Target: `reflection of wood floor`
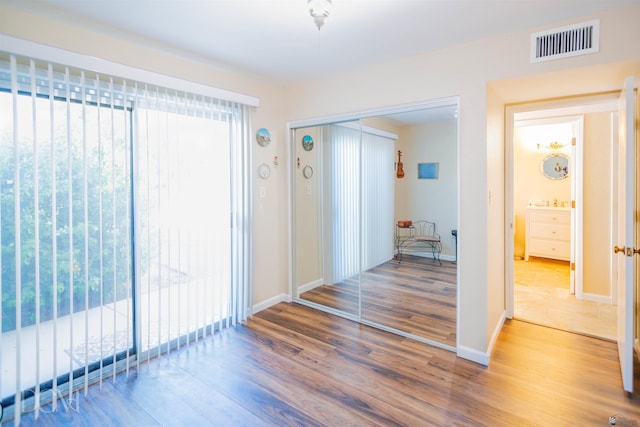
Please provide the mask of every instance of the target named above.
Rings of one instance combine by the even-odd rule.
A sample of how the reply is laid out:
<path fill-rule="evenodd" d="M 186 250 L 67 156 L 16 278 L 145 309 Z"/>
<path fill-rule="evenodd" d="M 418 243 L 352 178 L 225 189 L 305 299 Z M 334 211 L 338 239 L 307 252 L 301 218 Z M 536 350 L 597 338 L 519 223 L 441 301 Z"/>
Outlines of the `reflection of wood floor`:
<path fill-rule="evenodd" d="M 454 262 L 442 261 L 442 267 L 432 259 L 408 255 L 403 255 L 401 264 L 393 259 L 362 274 L 362 319 L 407 332 L 454 347 L 456 346 L 456 266 Z M 322 285 L 304 293 L 299 296 L 303 299 L 349 313 L 358 315 L 358 294 L 357 279 L 345 281 L 334 285 Z"/>

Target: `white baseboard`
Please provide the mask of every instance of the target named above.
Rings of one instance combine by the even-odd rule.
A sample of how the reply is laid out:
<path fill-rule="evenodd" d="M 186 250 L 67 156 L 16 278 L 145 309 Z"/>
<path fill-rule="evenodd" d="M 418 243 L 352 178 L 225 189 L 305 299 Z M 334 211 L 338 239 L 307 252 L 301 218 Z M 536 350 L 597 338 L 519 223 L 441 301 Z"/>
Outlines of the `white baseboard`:
<path fill-rule="evenodd" d="M 611 296 L 607 296 L 596 294 L 587 293 L 583 293 L 583 300 L 597 303 L 613 305 L 612 297 Z"/>
<path fill-rule="evenodd" d="M 506 319 L 506 311 L 503 311 L 497 324 L 495 328 L 488 346 L 488 350 L 487 352 L 490 356 L 491 354 L 494 346 L 501 332 L 503 326 Z"/>
<path fill-rule="evenodd" d="M 455 255 L 441 254 L 440 257 L 441 260 L 450 261 L 456 261 L 456 259 Z"/>
<path fill-rule="evenodd" d="M 283 293 L 256 304 L 252 308 L 252 313 L 255 314 L 265 309 L 277 304 L 281 302 L 291 302 L 291 296 L 287 294 Z"/>
<path fill-rule="evenodd" d="M 306 292 L 317 287 L 318 286 L 322 285 L 324 282 L 324 280 L 325 279 L 321 278 L 314 281 L 305 284 L 298 287 L 298 295 L 299 295 L 304 292 Z"/>
<path fill-rule="evenodd" d="M 484 352 L 464 346 L 457 346 L 457 356 L 480 364 L 485 366 L 489 366 L 490 356 L 504 324 L 506 317 L 506 312 L 503 312 L 494 330 L 486 352 Z"/>
<path fill-rule="evenodd" d="M 431 252 L 415 251 L 403 251 L 404 256 L 405 255 L 412 255 L 426 258 L 433 259 L 433 255 Z M 440 258 L 441 260 L 450 261 L 456 261 L 456 257 L 453 255 L 444 254 L 440 254 Z"/>
<path fill-rule="evenodd" d="M 489 354 L 486 352 L 482 352 L 468 347 L 462 346 L 458 346 L 456 352 L 457 356 L 477 363 L 488 367 L 489 361 Z"/>

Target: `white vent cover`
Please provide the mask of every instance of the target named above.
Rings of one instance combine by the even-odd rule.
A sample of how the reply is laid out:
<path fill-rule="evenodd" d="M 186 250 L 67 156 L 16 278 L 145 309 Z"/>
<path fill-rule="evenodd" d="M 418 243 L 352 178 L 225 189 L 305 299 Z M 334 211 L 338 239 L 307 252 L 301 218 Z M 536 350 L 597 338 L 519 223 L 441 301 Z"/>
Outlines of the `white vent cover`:
<path fill-rule="evenodd" d="M 590 21 L 536 33 L 531 35 L 531 63 L 539 62 L 586 54 L 594 53 L 599 51 L 599 20 Z"/>

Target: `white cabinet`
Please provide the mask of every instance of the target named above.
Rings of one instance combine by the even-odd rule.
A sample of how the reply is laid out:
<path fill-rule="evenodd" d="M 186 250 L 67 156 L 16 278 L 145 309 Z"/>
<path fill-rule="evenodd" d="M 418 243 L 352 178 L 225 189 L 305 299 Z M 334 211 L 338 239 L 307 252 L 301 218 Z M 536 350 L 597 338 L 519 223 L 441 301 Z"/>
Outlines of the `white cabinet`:
<path fill-rule="evenodd" d="M 570 242 L 571 236 L 571 223 L 570 208 L 532 207 L 528 207 L 526 211 L 526 233 L 525 260 L 529 261 L 529 256 L 534 256 L 569 261 L 571 252 Z"/>

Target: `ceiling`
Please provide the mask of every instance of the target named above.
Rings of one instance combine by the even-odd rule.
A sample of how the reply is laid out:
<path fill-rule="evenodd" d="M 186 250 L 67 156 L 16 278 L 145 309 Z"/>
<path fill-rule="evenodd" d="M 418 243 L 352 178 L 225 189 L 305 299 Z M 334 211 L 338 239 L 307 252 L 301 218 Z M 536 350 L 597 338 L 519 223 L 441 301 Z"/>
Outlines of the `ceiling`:
<path fill-rule="evenodd" d="M 0 0 L 0 2 L 35 13 L 187 57 L 283 84 L 308 81 L 327 75 L 365 67 L 519 29 L 557 23 L 640 0 L 333 0 L 333 11 L 323 28 L 318 31 L 309 15 L 305 0 Z"/>

